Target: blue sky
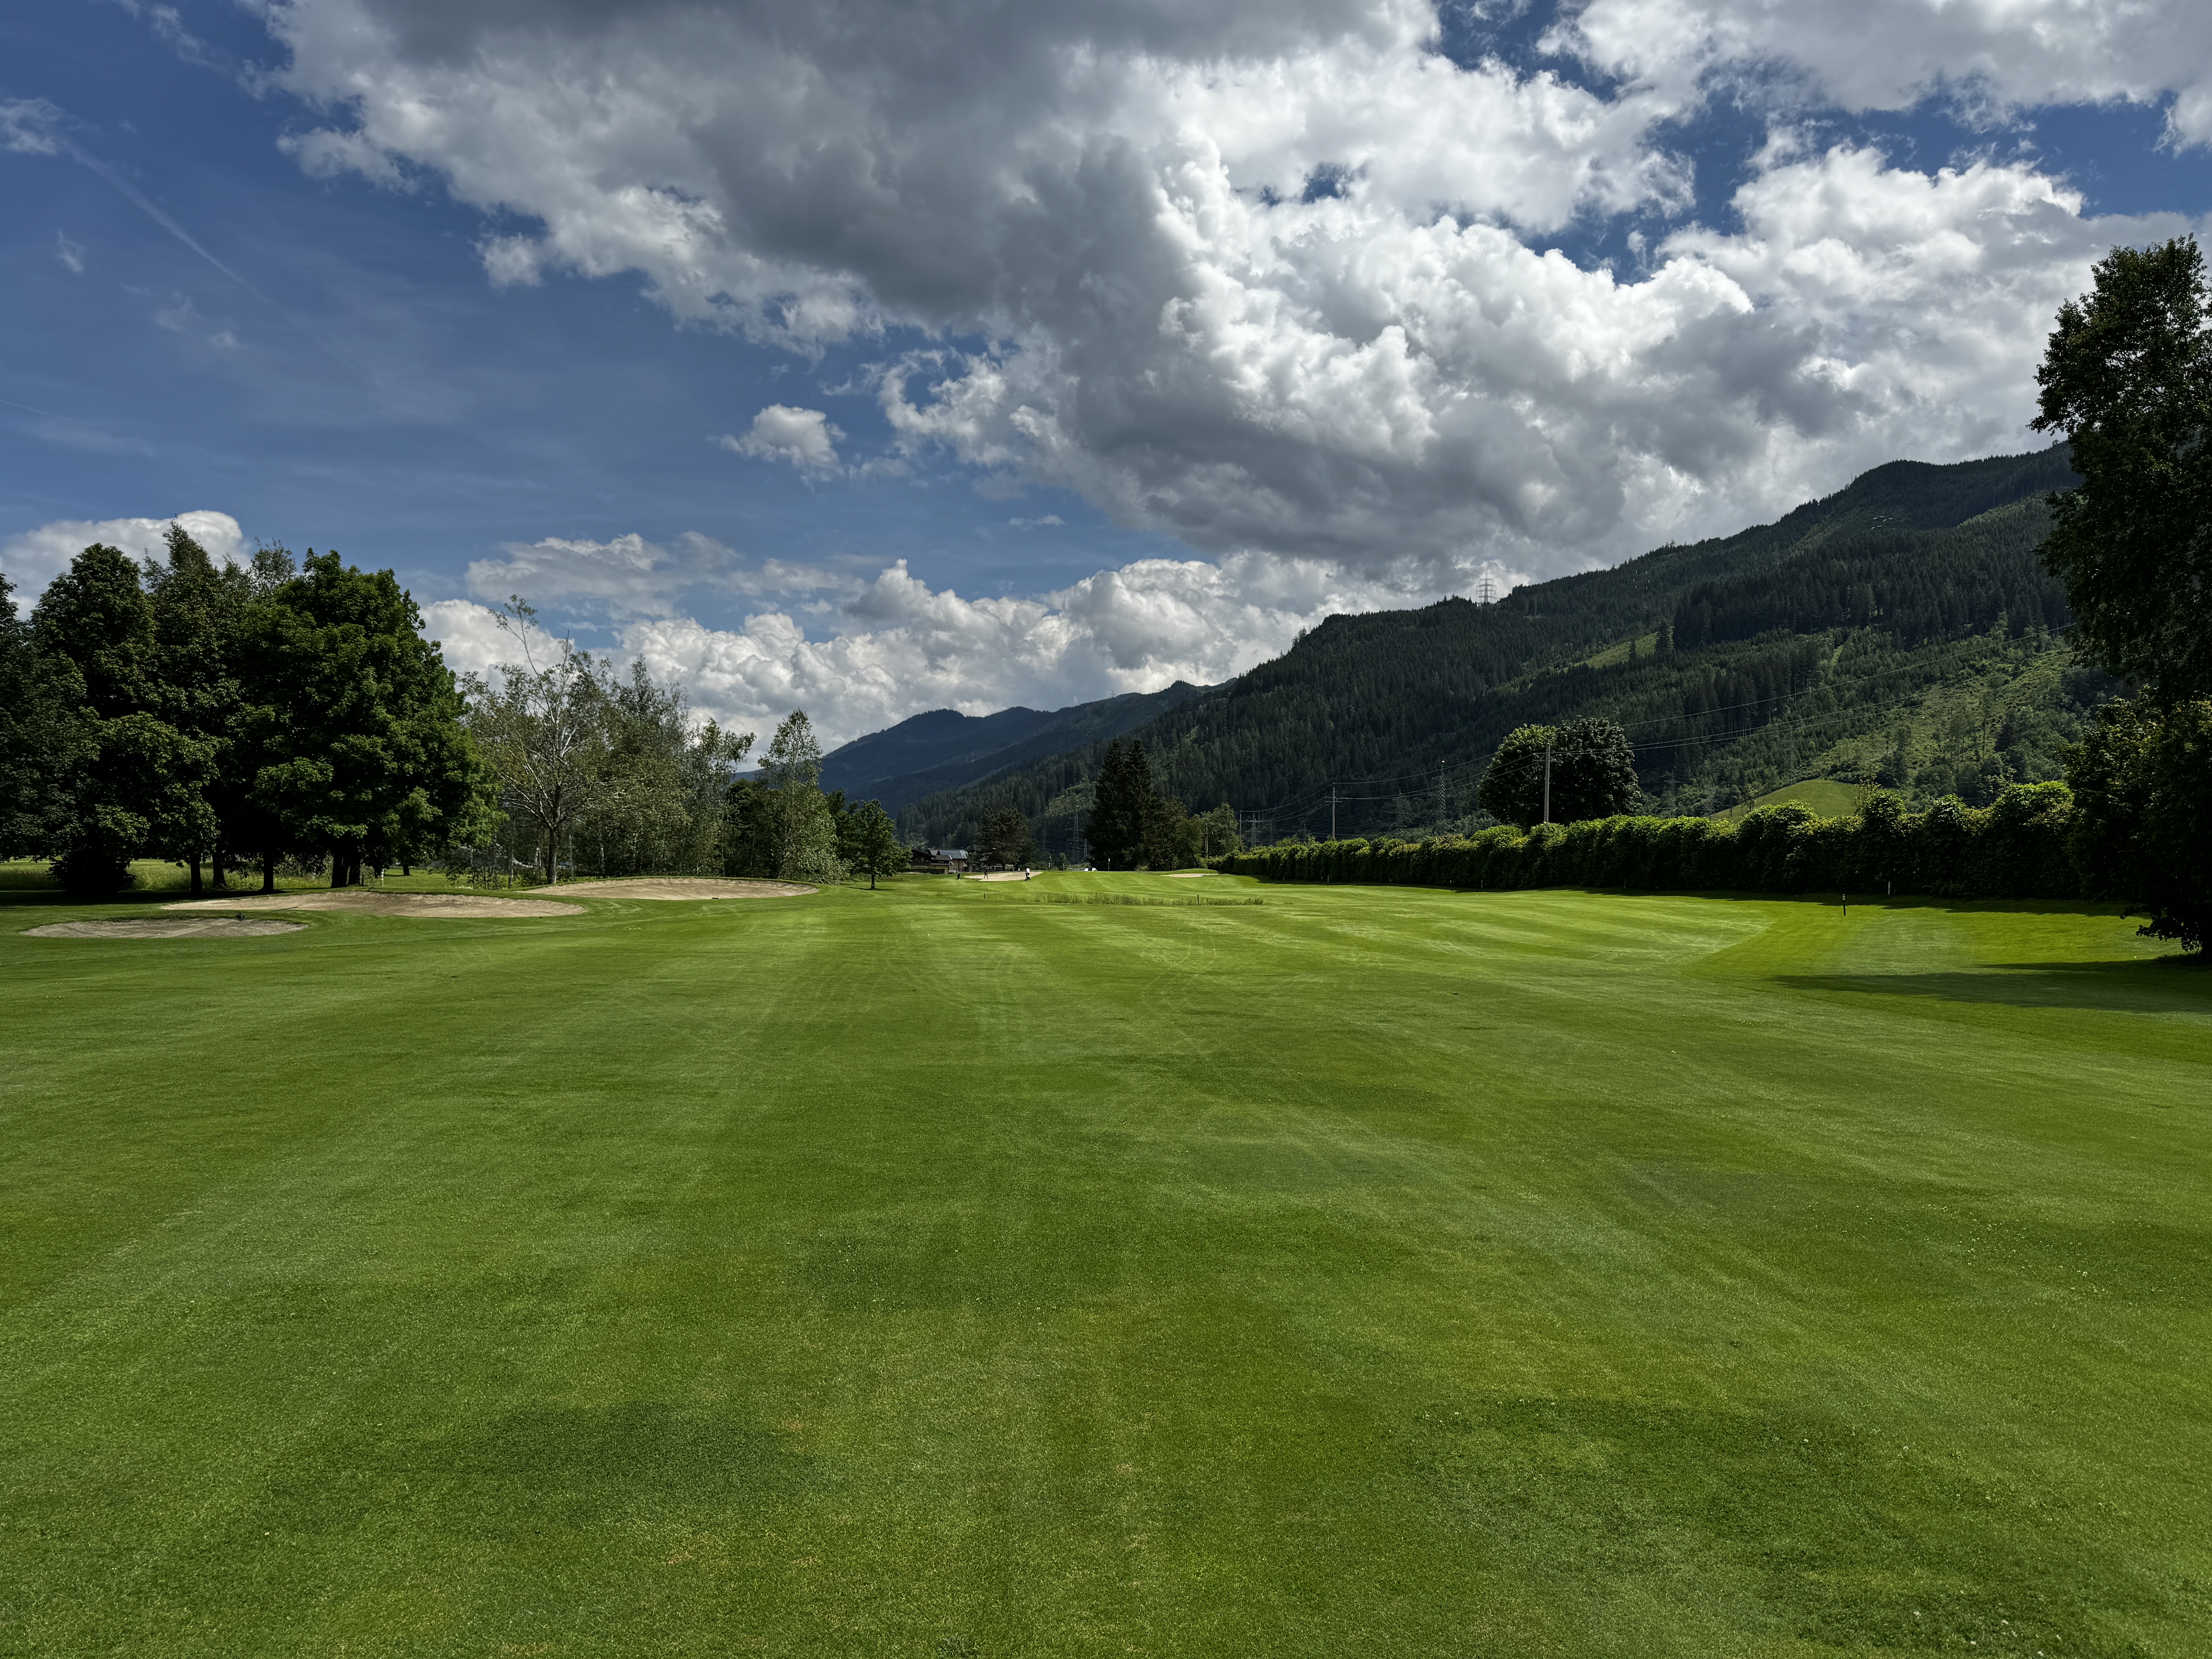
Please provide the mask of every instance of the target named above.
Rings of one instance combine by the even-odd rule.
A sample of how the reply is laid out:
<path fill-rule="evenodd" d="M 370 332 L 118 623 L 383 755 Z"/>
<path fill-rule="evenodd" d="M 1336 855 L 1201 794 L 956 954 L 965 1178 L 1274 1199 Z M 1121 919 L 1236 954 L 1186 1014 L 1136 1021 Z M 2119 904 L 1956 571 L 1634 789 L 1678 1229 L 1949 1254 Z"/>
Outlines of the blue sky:
<path fill-rule="evenodd" d="M 2193 228 L 2212 209 L 2206 26 L 2183 6 L 2053 43 L 2009 34 L 2003 8 L 1869 5 L 1866 50 L 1814 39 L 1836 9 L 1716 5 L 1669 37 L 1630 0 L 1577 10 L 1326 0 L 1299 7 L 1194 6 L 1170 27 L 1143 6 L 964 38 L 915 7 L 872 27 L 864 0 L 787 15 L 741 5 L 565 8 L 563 22 L 518 33 L 494 2 L 20 0 L 0 16 L 0 568 L 35 590 L 73 526 L 200 511 L 234 519 L 241 534 L 397 568 L 462 663 L 488 660 L 487 604 L 520 585 L 557 625 L 649 660 L 726 720 L 757 726 L 803 699 L 837 738 L 933 706 L 1053 702 L 1236 672 L 1324 615 L 1565 571 L 1766 516 L 1897 453 L 1941 460 L 2021 447 L 2040 323 L 2110 243 Z M 769 441 L 772 405 L 836 438 L 818 465 Z M 553 64 L 581 61 L 599 76 L 583 118 Z"/>

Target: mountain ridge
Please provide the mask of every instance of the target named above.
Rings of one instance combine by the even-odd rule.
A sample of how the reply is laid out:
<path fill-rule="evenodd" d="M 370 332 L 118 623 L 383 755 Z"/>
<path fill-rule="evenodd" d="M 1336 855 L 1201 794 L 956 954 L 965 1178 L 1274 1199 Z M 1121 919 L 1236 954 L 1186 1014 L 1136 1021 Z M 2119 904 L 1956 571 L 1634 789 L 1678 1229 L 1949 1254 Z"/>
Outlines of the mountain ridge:
<path fill-rule="evenodd" d="M 1196 810 L 1226 799 L 1241 812 L 1276 811 L 1273 833 L 1324 832 L 1328 814 L 1284 819 L 1284 812 L 1335 779 L 1436 780 L 1365 795 L 1349 827 L 1362 833 L 1464 816 L 1482 765 L 1511 726 L 1595 714 L 1622 720 L 1639 742 L 1638 771 L 1655 805 L 1728 804 L 1820 768 L 1879 771 L 1875 738 L 1905 755 L 1893 768 L 1941 778 L 2051 775 L 2085 712 L 2107 689 L 2029 660 L 2063 651 L 2064 596 L 2034 554 L 2048 530 L 2044 496 L 2074 482 L 2063 447 L 1954 464 L 1889 462 L 1769 523 L 1691 544 L 1669 544 L 1613 567 L 1524 586 L 1487 607 L 1455 598 L 1413 610 L 1331 616 L 1278 657 L 1137 727 L 1161 785 Z M 1071 848 L 1103 738 L 908 804 L 901 821 L 910 834 L 953 836 L 1005 805 L 1022 809 L 1049 851 Z M 1978 744 L 1943 686 L 1984 683 Z M 1911 714 L 1900 743 L 1889 711 L 1941 704 L 1948 713 Z"/>

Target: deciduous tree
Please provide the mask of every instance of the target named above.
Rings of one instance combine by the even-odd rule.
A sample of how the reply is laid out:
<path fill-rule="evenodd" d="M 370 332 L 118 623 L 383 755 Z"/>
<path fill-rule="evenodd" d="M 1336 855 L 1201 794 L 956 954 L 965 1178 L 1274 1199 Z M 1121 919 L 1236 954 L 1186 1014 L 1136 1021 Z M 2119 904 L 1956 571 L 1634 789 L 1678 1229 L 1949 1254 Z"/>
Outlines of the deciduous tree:
<path fill-rule="evenodd" d="M 868 876 L 871 890 L 876 890 L 878 877 L 896 875 L 909 866 L 910 858 L 894 823 L 878 801 L 872 799 L 842 816 L 840 856 L 849 872 Z"/>
<path fill-rule="evenodd" d="M 33 616 L 33 635 L 39 652 L 58 672 L 58 693 L 76 708 L 79 738 L 46 837 L 58 878 L 79 891 L 112 891 L 128 883 L 128 861 L 144 855 L 179 858 L 212 843 L 216 823 L 205 793 L 214 771 L 214 746 L 185 735 L 159 715 L 162 702 L 154 612 L 135 565 L 114 547 L 97 544 L 84 550 L 49 586 Z"/>
<path fill-rule="evenodd" d="M 2042 556 L 2065 587 L 2081 647 L 2112 672 L 2142 681 L 2171 701 L 2212 695 L 2212 316 L 2203 258 L 2192 237 L 2144 249 L 2116 248 L 2094 268 L 2092 291 L 2062 306 L 2038 376 L 2041 394 L 2036 428 L 2065 434 L 2080 485 L 2050 497 L 2055 521 Z"/>
<path fill-rule="evenodd" d="M 842 878 L 842 870 L 838 856 L 836 817 L 820 788 L 821 751 L 805 713 L 795 709 L 776 729 L 763 763 L 763 780 L 772 798 L 766 805 L 777 877 L 792 881 L 830 882 Z"/>
<path fill-rule="evenodd" d="M 389 569 L 368 574 L 310 549 L 302 572 L 249 611 L 246 647 L 250 675 L 273 729 L 262 736 L 271 759 L 258 769 L 254 797 L 295 840 L 329 851 L 333 886 L 357 883 L 364 860 L 382 863 L 434 850 L 475 826 L 488 804 L 491 776 L 461 722 L 464 702 L 436 645 L 421 637 L 419 611 Z"/>
<path fill-rule="evenodd" d="M 1632 749 L 1622 727 L 1609 720 L 1586 719 L 1554 726 L 1526 726 L 1515 729 L 1501 744 L 1478 790 L 1478 803 L 1496 818 L 1525 827 L 1546 820 L 1547 756 L 1549 759 L 1548 821 L 1563 823 L 1633 811 L 1641 800 Z"/>
<path fill-rule="evenodd" d="M 1009 807 L 992 812 L 984 818 L 975 852 L 976 862 L 986 866 L 1013 867 L 1029 865 L 1035 854 L 1029 823 L 1018 809 Z"/>
<path fill-rule="evenodd" d="M 2098 724 L 2069 760 L 2073 808 L 2069 849 L 2092 896 L 2120 899 L 2148 920 L 2140 931 L 2148 936 L 2173 939 L 2202 954 L 2212 942 L 2212 700 L 2191 699 L 2157 708 L 2146 700 L 2109 703 L 2100 710 Z"/>

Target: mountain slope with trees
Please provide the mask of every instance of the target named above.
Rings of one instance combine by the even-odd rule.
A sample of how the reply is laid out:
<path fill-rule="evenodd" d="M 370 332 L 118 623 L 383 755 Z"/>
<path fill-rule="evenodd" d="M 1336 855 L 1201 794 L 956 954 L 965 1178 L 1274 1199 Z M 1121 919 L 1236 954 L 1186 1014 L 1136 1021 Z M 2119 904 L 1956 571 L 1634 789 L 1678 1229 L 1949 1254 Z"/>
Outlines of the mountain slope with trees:
<path fill-rule="evenodd" d="M 1075 747 L 1109 741 L 1200 695 L 1206 689 L 1180 681 L 1158 692 L 1127 694 L 1046 712 L 1017 706 L 987 716 L 969 716 L 950 708 L 929 711 L 841 746 L 823 757 L 822 787 L 856 799 L 876 799 L 890 812 L 927 796 L 975 784 L 1004 771 Z"/>
<path fill-rule="evenodd" d="M 1257 840 L 1335 832 L 1372 833 L 1484 823 L 1474 792 L 1497 745 L 1516 727 L 1604 717 L 1628 729 L 1641 787 L 1656 810 L 1717 811 L 1800 777 L 1827 775 L 1990 799 L 2004 783 L 2056 776 L 2059 751 L 2114 683 L 2075 665 L 2063 635 L 2072 620 L 2061 587 L 2037 556 L 2051 524 L 2045 497 L 2076 482 L 2061 447 L 1951 465 L 1892 462 L 1771 524 L 1694 544 L 1667 546 L 1615 568 L 1525 586 L 1486 607 L 1455 598 L 1419 610 L 1331 617 L 1278 658 L 1137 728 L 1158 787 L 1194 810 L 1227 800 Z M 951 840 L 990 811 L 1018 807 L 1048 853 L 1073 852 L 1105 746 L 1097 742 L 915 803 L 901 816 L 908 835 Z"/>

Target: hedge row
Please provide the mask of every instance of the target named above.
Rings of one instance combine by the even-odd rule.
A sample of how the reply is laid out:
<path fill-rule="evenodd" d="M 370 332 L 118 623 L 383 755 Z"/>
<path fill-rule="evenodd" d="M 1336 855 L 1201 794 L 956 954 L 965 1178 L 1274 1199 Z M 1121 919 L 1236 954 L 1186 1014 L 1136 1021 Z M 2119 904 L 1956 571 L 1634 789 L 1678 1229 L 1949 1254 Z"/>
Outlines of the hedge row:
<path fill-rule="evenodd" d="M 1693 891 L 1914 893 L 1968 897 L 2080 898 L 2084 884 L 2066 849 L 2074 804 L 2064 782 L 2008 787 L 1988 808 L 1975 809 L 1948 797 L 1919 815 L 1908 813 L 1897 796 L 1877 791 L 1857 817 L 1824 819 L 1796 803 L 1755 810 L 1735 823 L 1701 817 L 1618 817 L 1523 830 L 1501 827 L 1469 837 L 1284 843 L 1229 856 L 1217 868 L 1273 881 L 1380 884 L 1497 889 L 1574 886 Z"/>

